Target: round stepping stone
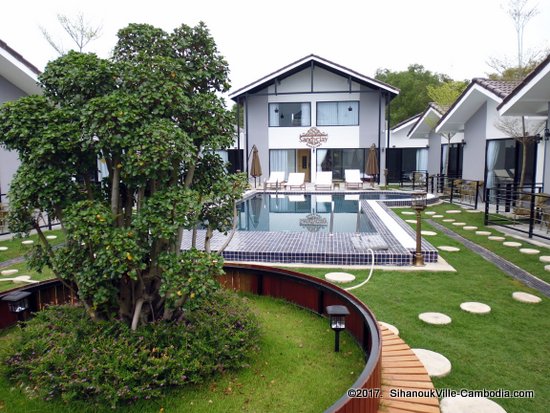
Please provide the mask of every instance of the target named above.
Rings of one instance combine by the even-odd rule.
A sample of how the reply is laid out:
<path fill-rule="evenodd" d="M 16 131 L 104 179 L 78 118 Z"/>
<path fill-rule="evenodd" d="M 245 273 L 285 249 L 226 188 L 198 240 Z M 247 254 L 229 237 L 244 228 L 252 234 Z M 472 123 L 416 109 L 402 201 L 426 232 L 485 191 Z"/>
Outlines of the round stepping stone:
<path fill-rule="evenodd" d="M 0 273 L 1 275 L 6 276 L 12 275 L 18 273 L 19 270 L 15 269 L 10 269 L 8 270 L 2 270 Z"/>
<path fill-rule="evenodd" d="M 406 220 L 405 221 L 405 222 L 413 224 L 416 224 L 417 222 L 416 220 L 408 219 Z"/>
<path fill-rule="evenodd" d="M 445 397 L 441 400 L 440 405 L 441 413 L 469 413 L 473 412 L 480 413 L 506 413 L 506 411 L 499 405 L 495 402 L 487 398 L 481 397 L 468 397 L 456 396 L 454 397 Z"/>
<path fill-rule="evenodd" d="M 453 222 L 452 225 L 457 226 L 464 226 L 467 224 L 464 222 Z"/>
<path fill-rule="evenodd" d="M 527 293 L 523 292 L 513 292 L 512 296 L 515 300 L 526 303 L 537 303 L 541 302 L 541 298 L 532 294 Z"/>
<path fill-rule="evenodd" d="M 470 231 L 471 230 L 476 230 L 479 228 L 476 226 L 463 226 L 463 229 L 466 230 Z"/>
<path fill-rule="evenodd" d="M 465 302 L 460 304 L 460 308 L 465 311 L 468 312 L 478 314 L 486 314 L 490 312 L 492 308 L 488 305 L 483 303 L 477 302 Z"/>
<path fill-rule="evenodd" d="M 448 218 L 446 219 L 441 220 L 444 222 L 454 222 L 455 220 L 456 219 Z"/>
<path fill-rule="evenodd" d="M 34 241 L 32 240 L 25 240 L 21 242 L 24 245 L 30 245 L 34 243 Z"/>
<path fill-rule="evenodd" d="M 539 259 L 540 262 L 546 263 L 550 263 L 550 256 L 540 256 Z"/>
<path fill-rule="evenodd" d="M 55 239 L 58 237 L 55 235 L 48 235 L 47 234 L 46 239 L 51 239 L 49 240 Z"/>
<path fill-rule="evenodd" d="M 402 211 L 401 213 L 404 215 L 415 215 L 415 212 L 411 211 Z"/>
<path fill-rule="evenodd" d="M 22 276 L 18 276 L 14 278 L 13 277 L 13 282 L 23 282 L 28 281 L 32 278 L 31 277 L 30 275 L 20 275 Z"/>
<path fill-rule="evenodd" d="M 439 249 L 443 251 L 452 252 L 456 252 L 460 251 L 460 248 L 451 246 L 438 246 Z"/>
<path fill-rule="evenodd" d="M 434 215 L 437 213 L 434 211 L 426 211 L 425 214 L 428 215 Z"/>
<path fill-rule="evenodd" d="M 428 236 L 432 236 L 437 235 L 437 233 L 433 231 L 423 230 L 421 230 L 421 235 Z"/>
<path fill-rule="evenodd" d="M 8 247 L 2 246 L 0 247 L 0 251 L 4 251 L 8 250 Z"/>
<path fill-rule="evenodd" d="M 385 327 L 395 334 L 395 335 L 399 336 L 399 332 L 398 328 L 393 325 L 382 321 L 378 321 L 379 324 Z"/>
<path fill-rule="evenodd" d="M 522 244 L 518 242 L 512 241 L 506 241 L 502 243 L 504 246 L 513 247 L 520 247 Z"/>
<path fill-rule="evenodd" d="M 422 349 L 416 349 L 411 349 L 419 359 L 426 369 L 430 377 L 436 377 L 438 378 L 447 376 L 451 371 L 451 362 L 444 356 L 439 353 L 430 350 Z"/>
<path fill-rule="evenodd" d="M 535 249 L 531 248 L 521 248 L 519 249 L 520 253 L 521 253 L 529 255 L 535 255 L 540 253 L 540 250 Z"/>
<path fill-rule="evenodd" d="M 451 319 L 450 317 L 442 313 L 436 312 L 427 312 L 419 314 L 419 319 L 429 324 L 439 325 L 443 325 L 450 324 L 452 320 Z"/>
<path fill-rule="evenodd" d="M 480 213 L 483 211 L 471 209 L 469 209 L 465 211 L 468 213 Z"/>
<path fill-rule="evenodd" d="M 491 235 L 491 232 L 489 231 L 480 230 L 475 232 L 477 236 L 478 235 L 487 236 Z"/>
<path fill-rule="evenodd" d="M 457 214 L 462 212 L 459 210 L 448 210 L 444 212 L 447 212 L 445 213 L 452 214 Z"/>
<path fill-rule="evenodd" d="M 433 215 L 432 218 L 443 218 L 443 215 L 437 214 L 435 215 Z"/>
<path fill-rule="evenodd" d="M 488 238 L 489 240 L 498 241 L 504 241 L 505 239 L 505 237 L 499 236 L 489 236 Z"/>
<path fill-rule="evenodd" d="M 354 281 L 356 277 L 353 275 L 348 273 L 342 272 L 331 272 L 326 274 L 325 273 L 325 278 L 330 281 L 337 283 L 348 283 Z"/>
<path fill-rule="evenodd" d="M 550 271 L 550 265 L 545 265 L 544 268 L 546 271 Z"/>

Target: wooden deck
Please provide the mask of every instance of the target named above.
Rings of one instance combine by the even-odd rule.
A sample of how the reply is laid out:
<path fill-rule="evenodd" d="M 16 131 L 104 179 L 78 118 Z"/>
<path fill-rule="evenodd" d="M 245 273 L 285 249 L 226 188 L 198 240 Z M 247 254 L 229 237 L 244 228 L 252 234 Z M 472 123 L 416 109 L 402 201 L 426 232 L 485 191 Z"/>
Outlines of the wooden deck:
<path fill-rule="evenodd" d="M 385 327 L 380 325 L 382 336 L 382 397 L 378 413 L 440 413 L 438 397 L 403 397 L 407 395 L 398 395 L 390 396 L 390 390 L 412 391 L 417 390 L 428 391 L 434 387 L 427 371 L 408 345 L 400 338 Z"/>

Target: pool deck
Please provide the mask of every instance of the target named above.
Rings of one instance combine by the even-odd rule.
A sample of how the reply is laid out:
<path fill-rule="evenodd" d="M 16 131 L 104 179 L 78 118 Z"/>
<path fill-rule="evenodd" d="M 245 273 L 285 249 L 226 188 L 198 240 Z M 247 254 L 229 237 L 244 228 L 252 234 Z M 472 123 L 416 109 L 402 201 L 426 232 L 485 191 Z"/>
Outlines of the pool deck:
<path fill-rule="evenodd" d="M 376 233 L 280 232 L 270 231 L 236 231 L 231 240 L 222 254 L 227 261 L 284 264 L 319 264 L 327 266 L 365 266 L 371 264 L 372 258 L 368 248 L 374 249 L 374 265 L 387 266 L 411 266 L 415 249 L 415 231 L 385 204 L 404 206 L 408 203 L 402 200 L 361 200 L 361 212 L 365 214 L 375 228 Z M 438 250 L 422 238 L 421 248 L 426 263 L 438 263 Z M 354 191 L 317 192 L 279 191 L 277 195 L 322 194 L 333 194 L 338 193 L 355 194 L 381 192 L 369 190 L 359 191 Z M 228 239 L 223 233 L 215 233 L 211 241 L 211 251 L 218 251 Z M 188 249 L 191 244 L 190 234 L 186 233 L 181 248 Z M 199 230 L 197 248 L 203 248 L 204 232 Z M 263 191 L 254 191 L 246 195 L 247 198 Z M 382 243 L 388 249 L 380 249 Z M 275 193 L 268 190 L 268 194 Z"/>

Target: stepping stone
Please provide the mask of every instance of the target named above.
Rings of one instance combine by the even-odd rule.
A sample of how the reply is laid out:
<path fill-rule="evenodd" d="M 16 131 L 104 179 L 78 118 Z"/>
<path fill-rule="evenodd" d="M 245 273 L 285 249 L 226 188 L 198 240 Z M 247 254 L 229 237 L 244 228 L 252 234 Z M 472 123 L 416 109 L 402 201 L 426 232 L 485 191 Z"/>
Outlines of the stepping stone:
<path fill-rule="evenodd" d="M 426 211 L 425 214 L 428 215 L 434 215 L 437 213 L 434 211 Z"/>
<path fill-rule="evenodd" d="M 491 235 L 491 232 L 489 231 L 480 230 L 475 232 L 477 236 L 478 235 L 487 236 Z"/>
<path fill-rule="evenodd" d="M 545 270 L 550 272 L 550 265 L 545 265 L 544 268 Z"/>
<path fill-rule="evenodd" d="M 436 312 L 427 312 L 419 314 L 419 319 L 429 324 L 438 325 L 443 325 L 450 324 L 452 320 L 451 319 L 450 317 L 442 313 Z"/>
<path fill-rule="evenodd" d="M 0 251 L 4 251 L 8 250 L 8 247 L 2 246 L 0 247 Z"/>
<path fill-rule="evenodd" d="M 502 407 L 495 402 L 487 398 L 481 397 L 469 397 L 456 396 L 452 397 L 445 397 L 441 399 L 440 405 L 441 413 L 469 413 L 473 412 L 480 413 L 508 413 Z"/>
<path fill-rule="evenodd" d="M 480 213 L 483 211 L 479 210 L 469 209 L 465 211 L 468 213 Z"/>
<path fill-rule="evenodd" d="M 47 234 L 46 239 L 48 239 L 52 240 L 57 238 L 57 236 L 55 235 L 48 235 Z"/>
<path fill-rule="evenodd" d="M 459 210 L 448 210 L 444 212 L 447 212 L 445 213 L 452 214 L 457 214 L 462 212 Z"/>
<path fill-rule="evenodd" d="M 444 222 L 454 222 L 455 220 L 456 219 L 448 218 L 446 219 L 441 220 Z"/>
<path fill-rule="evenodd" d="M 445 216 L 438 214 L 434 215 L 433 214 L 432 218 L 442 218 Z"/>
<path fill-rule="evenodd" d="M 10 269 L 8 270 L 2 270 L 0 273 L 1 275 L 6 276 L 15 274 L 19 272 L 19 270 L 15 269 Z"/>
<path fill-rule="evenodd" d="M 550 263 L 550 256 L 540 256 L 539 259 L 540 262 L 546 263 Z"/>
<path fill-rule="evenodd" d="M 476 226 L 463 226 L 463 229 L 466 230 L 470 231 L 471 230 L 476 230 L 479 228 Z"/>
<path fill-rule="evenodd" d="M 417 222 L 416 220 L 408 219 L 406 220 L 405 221 L 405 222 L 413 224 L 416 224 Z"/>
<path fill-rule="evenodd" d="M 537 296 L 528 293 L 522 292 L 513 292 L 512 296 L 515 300 L 526 303 L 537 303 L 541 302 L 541 298 Z"/>
<path fill-rule="evenodd" d="M 26 245 L 30 245 L 34 243 L 34 241 L 32 240 L 25 240 L 21 242 L 21 244 Z"/>
<path fill-rule="evenodd" d="M 460 248 L 451 246 L 438 246 L 437 248 L 443 251 L 452 252 L 456 252 L 460 251 Z"/>
<path fill-rule="evenodd" d="M 404 215 L 415 215 L 416 213 L 412 211 L 402 211 L 401 213 Z"/>
<path fill-rule="evenodd" d="M 399 330 L 393 325 L 382 321 L 378 321 L 378 323 L 382 326 L 386 327 L 387 328 L 396 335 L 399 336 Z"/>
<path fill-rule="evenodd" d="M 438 378 L 447 376 L 451 371 L 451 362 L 444 356 L 439 353 L 430 350 L 422 349 L 416 349 L 411 349 L 419 359 L 426 369 L 430 377 L 436 377 Z"/>
<path fill-rule="evenodd" d="M 330 281 L 337 283 L 348 283 L 354 281 L 356 277 L 353 275 L 348 273 L 342 272 L 331 272 L 326 274 L 325 273 L 325 278 Z"/>
<path fill-rule="evenodd" d="M 489 236 L 488 238 L 489 240 L 498 241 L 504 241 L 505 239 L 505 237 L 499 236 Z"/>
<path fill-rule="evenodd" d="M 467 224 L 464 222 L 453 222 L 452 225 L 457 226 L 464 226 Z"/>
<path fill-rule="evenodd" d="M 428 236 L 432 236 L 437 235 L 437 233 L 433 231 L 423 230 L 421 230 L 421 235 Z"/>
<path fill-rule="evenodd" d="M 483 303 L 477 302 L 465 302 L 460 304 L 460 308 L 465 311 L 468 312 L 478 314 L 486 314 L 490 312 L 492 308 L 488 305 Z"/>
<path fill-rule="evenodd" d="M 502 243 L 504 246 L 513 247 L 520 247 L 522 244 L 518 242 L 512 241 L 506 241 Z"/>
<path fill-rule="evenodd" d="M 535 255 L 540 253 L 540 250 L 535 249 L 531 248 L 520 248 L 519 251 L 524 254 L 531 255 Z"/>

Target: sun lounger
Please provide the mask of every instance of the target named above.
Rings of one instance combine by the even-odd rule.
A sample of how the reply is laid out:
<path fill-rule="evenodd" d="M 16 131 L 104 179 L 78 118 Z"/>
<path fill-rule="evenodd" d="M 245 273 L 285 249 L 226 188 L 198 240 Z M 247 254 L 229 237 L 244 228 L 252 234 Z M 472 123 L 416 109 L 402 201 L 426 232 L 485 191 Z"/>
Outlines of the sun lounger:
<path fill-rule="evenodd" d="M 320 189 L 331 190 L 333 189 L 332 176 L 332 171 L 319 171 L 316 178 L 315 189 Z"/>
<path fill-rule="evenodd" d="M 360 172 L 359 169 L 354 169 L 350 170 L 345 170 L 345 185 L 346 189 L 362 189 L 363 185 L 363 183 L 360 176 Z"/>
<path fill-rule="evenodd" d="M 270 176 L 264 183 L 264 188 L 267 189 L 281 189 L 285 183 L 285 172 L 283 171 L 275 171 L 271 172 Z"/>
<path fill-rule="evenodd" d="M 301 189 L 305 190 L 305 183 L 304 181 L 305 177 L 305 173 L 299 173 L 293 172 L 295 173 L 289 173 L 289 177 L 287 182 L 285 183 L 285 187 L 287 187 L 290 189 Z"/>

